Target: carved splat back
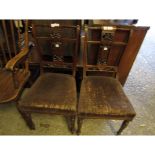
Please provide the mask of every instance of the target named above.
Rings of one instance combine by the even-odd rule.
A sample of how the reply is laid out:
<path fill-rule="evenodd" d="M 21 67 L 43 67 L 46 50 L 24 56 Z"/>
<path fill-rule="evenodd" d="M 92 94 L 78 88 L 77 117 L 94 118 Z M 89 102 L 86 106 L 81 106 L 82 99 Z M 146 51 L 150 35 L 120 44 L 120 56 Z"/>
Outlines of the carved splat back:
<path fill-rule="evenodd" d="M 131 35 L 131 27 L 123 26 L 96 26 L 88 27 L 86 24 L 85 29 L 84 49 L 83 55 L 84 69 L 84 76 L 87 75 L 100 75 L 111 76 L 116 77 L 117 71 L 118 66 L 121 58 L 124 52 L 128 42 Z"/>
<path fill-rule="evenodd" d="M 53 54 L 53 63 L 58 64 L 64 64 L 64 52 L 63 48 L 64 50 L 64 45 L 62 39 L 61 41 L 63 30 L 56 26 L 57 27 L 52 27 L 54 28 L 50 29 L 50 36 L 51 46 L 51 50 Z"/>
<path fill-rule="evenodd" d="M 39 53 L 40 53 L 41 59 L 42 57 L 41 64 L 42 68 L 44 67 L 69 69 L 73 70 L 72 71 L 74 77 L 75 75 L 77 59 L 77 54 L 79 42 L 80 28 L 79 26 L 69 26 L 61 25 L 57 23 L 51 23 L 53 24 L 45 25 L 33 24 L 32 28 L 33 32 L 33 35 L 35 39 L 37 48 Z M 37 32 L 37 30 L 38 28 L 41 33 Z M 42 29 L 42 33 L 40 30 Z"/>
<path fill-rule="evenodd" d="M 110 53 L 111 45 L 114 39 L 115 31 L 116 28 L 114 27 L 103 26 L 101 32 L 101 40 L 102 44 L 100 45 L 98 54 L 97 59 L 97 63 L 98 65 L 102 65 L 107 64 L 109 53 Z"/>

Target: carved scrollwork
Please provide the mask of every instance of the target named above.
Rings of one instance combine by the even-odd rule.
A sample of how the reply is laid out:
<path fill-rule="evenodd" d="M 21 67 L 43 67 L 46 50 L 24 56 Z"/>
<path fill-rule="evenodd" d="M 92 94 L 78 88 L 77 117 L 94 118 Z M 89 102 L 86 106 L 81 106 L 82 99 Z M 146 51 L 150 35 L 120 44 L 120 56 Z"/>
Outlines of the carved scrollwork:
<path fill-rule="evenodd" d="M 98 65 L 102 65 L 107 64 L 107 61 L 110 50 L 110 46 L 107 46 L 101 45 L 100 48 L 98 55 L 98 59 L 97 63 Z"/>
<path fill-rule="evenodd" d="M 113 41 L 116 28 L 114 27 L 108 26 L 110 27 L 106 26 L 104 27 L 103 25 L 102 30 L 101 42 L 102 41 L 108 41 L 112 42 Z"/>
<path fill-rule="evenodd" d="M 60 28 L 52 28 L 50 34 L 50 36 L 52 40 L 55 39 L 60 39 L 62 36 L 62 32 Z"/>
<path fill-rule="evenodd" d="M 51 48 L 53 56 L 53 61 L 55 64 L 59 64 L 64 62 L 63 50 L 62 45 L 63 47 L 62 43 L 63 44 L 61 40 L 62 36 L 62 30 L 58 27 L 54 27 L 52 28 L 51 29 L 50 37 L 51 43 Z"/>
<path fill-rule="evenodd" d="M 108 58 L 112 44 L 114 39 L 115 31 L 116 30 L 115 27 L 107 26 L 103 27 L 105 26 L 102 27 L 101 38 L 101 45 L 99 49 L 97 64 L 99 65 L 103 65 L 107 64 Z"/>
<path fill-rule="evenodd" d="M 61 56 L 54 54 L 53 57 L 53 62 L 64 62 L 64 58 L 65 57 Z"/>
<path fill-rule="evenodd" d="M 62 47 L 62 42 L 53 42 L 52 44 L 51 42 L 53 56 L 53 62 L 59 62 L 57 63 L 62 62 L 64 61 L 64 59 Z"/>
<path fill-rule="evenodd" d="M 57 39 L 61 38 L 61 34 L 58 32 L 54 32 L 50 34 L 51 39 Z"/>
<path fill-rule="evenodd" d="M 102 35 L 102 40 L 105 41 L 113 41 L 113 37 L 114 37 L 113 33 L 111 33 L 103 32 Z"/>

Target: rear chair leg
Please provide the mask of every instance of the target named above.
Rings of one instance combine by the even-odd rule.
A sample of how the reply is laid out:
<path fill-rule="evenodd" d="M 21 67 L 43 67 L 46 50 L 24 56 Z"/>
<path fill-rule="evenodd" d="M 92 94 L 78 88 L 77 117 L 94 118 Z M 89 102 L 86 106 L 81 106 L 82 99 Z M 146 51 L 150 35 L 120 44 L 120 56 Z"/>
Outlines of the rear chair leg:
<path fill-rule="evenodd" d="M 70 118 L 71 130 L 72 135 L 75 131 L 75 116 L 71 116 Z"/>
<path fill-rule="evenodd" d="M 83 121 L 83 119 L 79 117 L 77 119 L 78 130 L 77 128 L 77 135 L 80 135 Z"/>
<path fill-rule="evenodd" d="M 124 120 L 120 128 L 117 132 L 117 135 L 120 135 L 122 131 L 126 128 L 130 121 L 126 120 Z"/>
<path fill-rule="evenodd" d="M 32 120 L 31 115 L 30 113 L 21 111 L 19 109 L 19 111 L 21 115 L 25 121 L 28 127 L 32 130 L 36 129 L 35 128 L 35 126 Z"/>

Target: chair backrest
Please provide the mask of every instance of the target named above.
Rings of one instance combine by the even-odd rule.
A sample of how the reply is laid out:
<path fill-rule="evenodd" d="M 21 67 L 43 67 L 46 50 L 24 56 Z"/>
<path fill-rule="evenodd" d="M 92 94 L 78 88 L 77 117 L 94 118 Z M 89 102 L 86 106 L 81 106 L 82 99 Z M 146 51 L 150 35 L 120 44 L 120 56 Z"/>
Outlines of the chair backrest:
<path fill-rule="evenodd" d="M 139 21 L 136 19 L 110 19 L 112 20 L 108 19 L 103 19 L 101 20 L 88 20 L 87 22 L 89 26 L 96 24 L 105 25 L 133 25 L 137 23 Z"/>
<path fill-rule="evenodd" d="M 5 65 L 6 65 L 8 61 L 18 54 L 25 46 L 28 46 L 28 37 L 27 35 L 28 21 L 20 20 L 0 20 L 0 64 L 2 69 Z"/>
<path fill-rule="evenodd" d="M 90 26 L 85 25 L 84 30 L 84 42 L 83 63 L 84 67 L 83 72 L 83 76 L 90 75 L 102 75 L 116 77 L 118 71 L 117 70 L 121 57 L 123 54 L 125 50 L 128 43 L 129 39 L 130 38 L 133 26 L 128 26 L 100 25 L 95 25 L 90 27 Z"/>
<path fill-rule="evenodd" d="M 52 19 L 48 20 L 34 20 L 28 21 L 32 24 L 37 24 L 35 25 L 39 24 L 43 25 L 44 24 L 50 25 L 52 23 L 59 23 L 61 25 L 75 25 L 73 26 L 80 25 L 81 27 L 81 22 L 83 21 L 79 20 L 71 20 L 67 19 L 61 20 L 63 19 L 59 20 L 55 19 Z"/>
<path fill-rule="evenodd" d="M 80 27 L 78 24 L 77 26 L 61 25 L 58 23 L 51 23 L 49 24 L 32 24 L 32 30 L 33 36 L 35 39 L 37 50 L 39 53 L 41 57 L 41 72 L 42 72 L 44 67 L 69 69 L 72 71 L 72 75 L 75 76 L 76 71 L 77 57 L 78 48 L 79 44 L 80 31 Z"/>

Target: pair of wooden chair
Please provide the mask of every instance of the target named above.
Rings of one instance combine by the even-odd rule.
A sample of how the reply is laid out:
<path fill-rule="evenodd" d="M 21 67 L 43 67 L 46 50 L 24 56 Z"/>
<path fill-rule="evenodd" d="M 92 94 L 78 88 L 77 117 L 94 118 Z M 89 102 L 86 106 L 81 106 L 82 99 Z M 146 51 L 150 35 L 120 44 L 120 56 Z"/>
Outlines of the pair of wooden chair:
<path fill-rule="evenodd" d="M 46 59 L 42 59 L 40 67 L 41 75 L 28 91 L 23 96 L 19 101 L 17 107 L 30 129 L 35 129 L 35 126 L 32 120 L 31 113 L 44 113 L 61 115 L 65 116 L 68 122 L 69 128 L 73 134 L 75 131 L 75 119 L 77 118 L 78 129 L 76 130 L 77 134 L 80 134 L 83 120 L 89 118 L 95 118 L 110 119 L 123 120 L 122 125 L 116 134 L 120 134 L 127 125 L 135 116 L 135 112 L 130 102 L 125 94 L 121 85 L 117 78 L 117 68 L 121 54 L 118 50 L 124 51 L 126 45 L 128 40 L 116 42 L 117 38 L 116 36 L 117 30 L 124 29 L 112 26 L 103 26 L 91 27 L 85 26 L 84 40 L 83 63 L 83 78 L 81 86 L 80 95 L 78 100 L 77 95 L 76 82 L 75 78 L 77 65 L 77 55 L 79 47 L 80 33 L 80 26 L 66 26 L 55 23 L 50 25 L 33 25 L 32 28 L 33 35 L 35 39 L 36 45 L 41 57 L 46 49 L 46 44 L 50 47 L 52 55 L 51 58 Z M 88 57 L 94 55 L 89 51 L 97 49 L 96 61 L 93 65 L 89 65 L 90 58 Z M 46 33 L 38 34 L 37 30 L 39 27 L 46 31 Z M 95 36 L 97 38 L 101 38 L 97 41 L 87 39 L 91 36 Z M 47 71 L 47 69 L 52 69 L 52 73 L 42 73 Z M 89 30 L 100 30 L 97 32 L 89 33 Z M 97 45 L 99 48 L 94 48 L 89 44 Z M 55 71 L 60 71 L 64 70 L 64 73 L 55 73 Z M 114 57 L 110 57 L 113 52 Z M 113 59 L 117 54 L 117 59 Z M 72 73 L 70 75 L 65 73 Z M 125 31 L 129 31 L 127 28 Z"/>

